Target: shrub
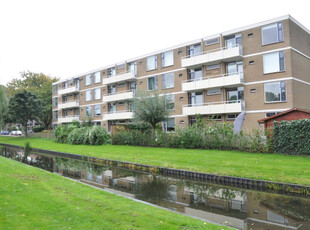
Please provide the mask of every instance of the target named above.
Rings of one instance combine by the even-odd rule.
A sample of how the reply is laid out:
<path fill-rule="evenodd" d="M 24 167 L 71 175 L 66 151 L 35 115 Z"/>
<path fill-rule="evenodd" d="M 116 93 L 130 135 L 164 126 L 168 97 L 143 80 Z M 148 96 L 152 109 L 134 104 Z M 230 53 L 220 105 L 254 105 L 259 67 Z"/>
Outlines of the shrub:
<path fill-rule="evenodd" d="M 76 127 L 77 129 L 77 127 L 73 125 L 69 125 L 67 126 L 57 126 L 55 130 L 55 141 L 59 143 L 67 143 L 67 139 L 71 131 L 75 129 Z"/>
<path fill-rule="evenodd" d="M 98 145 L 107 144 L 111 143 L 111 139 L 110 136 L 104 128 L 99 126 L 94 126 L 87 129 L 89 129 L 90 130 L 89 135 L 89 144 L 94 145 Z"/>
<path fill-rule="evenodd" d="M 82 127 L 83 128 L 78 128 L 74 129 L 70 132 L 68 136 L 67 143 L 72 144 L 78 145 L 79 144 L 83 144 L 86 130 L 86 128 Z"/>
<path fill-rule="evenodd" d="M 33 127 L 32 129 L 34 133 L 42 132 L 45 128 L 46 127 L 40 126 L 36 127 Z"/>

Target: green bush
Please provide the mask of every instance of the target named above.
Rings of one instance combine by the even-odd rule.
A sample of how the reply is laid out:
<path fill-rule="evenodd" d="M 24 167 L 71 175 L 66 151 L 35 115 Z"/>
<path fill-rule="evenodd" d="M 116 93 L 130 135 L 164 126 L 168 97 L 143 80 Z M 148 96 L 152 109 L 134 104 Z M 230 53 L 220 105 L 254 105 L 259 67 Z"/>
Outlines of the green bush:
<path fill-rule="evenodd" d="M 90 130 L 89 135 L 89 144 L 94 145 L 110 144 L 111 143 L 111 139 L 110 136 L 104 128 L 99 126 L 95 126 L 88 128 Z"/>
<path fill-rule="evenodd" d="M 46 127 L 40 126 L 36 127 L 33 127 L 32 129 L 34 133 L 42 132 L 45 128 Z"/>
<path fill-rule="evenodd" d="M 77 128 L 72 130 L 69 134 L 67 139 L 67 143 L 77 145 L 82 144 L 84 143 L 84 139 L 86 130 L 87 129 L 83 127 L 81 128 Z"/>
<path fill-rule="evenodd" d="M 283 154 L 294 155 L 299 155 L 303 154 L 306 155 L 310 155 L 310 119 L 302 119 L 304 120 L 284 121 L 278 122 L 274 122 L 273 145 L 275 152 Z"/>

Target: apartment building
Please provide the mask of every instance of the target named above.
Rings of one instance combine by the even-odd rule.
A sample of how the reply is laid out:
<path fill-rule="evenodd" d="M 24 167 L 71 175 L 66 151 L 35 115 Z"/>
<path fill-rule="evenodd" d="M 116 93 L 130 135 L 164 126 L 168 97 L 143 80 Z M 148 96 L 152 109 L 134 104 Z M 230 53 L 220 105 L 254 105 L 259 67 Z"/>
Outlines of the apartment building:
<path fill-rule="evenodd" d="M 171 111 L 169 118 L 163 125 L 165 131 L 172 131 L 177 127 L 184 127 L 194 123 L 196 114 L 200 114 L 206 121 L 215 120 L 221 122 L 228 121 L 233 123 L 237 116 L 241 116 L 242 130 L 250 130 L 260 128 L 258 120 L 292 108 L 310 109 L 310 31 L 289 15 L 288 15 L 199 39 L 108 66 L 58 82 L 53 84 L 53 122 L 54 126 L 76 120 L 80 121 L 91 118 L 96 125 L 100 125 L 111 131 L 111 125 L 130 122 L 134 115 L 131 109 L 131 100 L 138 90 L 155 92 L 170 99 L 167 108 Z"/>

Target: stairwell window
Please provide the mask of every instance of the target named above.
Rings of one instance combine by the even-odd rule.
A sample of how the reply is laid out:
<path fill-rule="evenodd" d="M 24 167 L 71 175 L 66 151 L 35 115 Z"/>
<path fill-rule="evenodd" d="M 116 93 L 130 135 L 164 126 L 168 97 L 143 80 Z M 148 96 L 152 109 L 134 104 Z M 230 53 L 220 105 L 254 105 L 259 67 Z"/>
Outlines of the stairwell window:
<path fill-rule="evenodd" d="M 173 51 L 168 51 L 166 52 L 161 54 L 162 66 L 162 67 L 166 67 L 171 66 L 174 64 L 174 60 L 173 60 L 174 58 Z"/>
<path fill-rule="evenodd" d="M 91 74 L 90 74 L 86 75 L 85 79 L 86 78 L 85 82 L 85 86 L 87 86 L 91 84 Z"/>
<path fill-rule="evenodd" d="M 157 55 L 152 55 L 154 56 L 147 57 L 147 71 L 153 70 L 157 69 Z"/>
<path fill-rule="evenodd" d="M 100 72 L 96 72 L 95 74 L 94 72 L 94 83 L 100 83 L 101 79 L 100 78 Z"/>
<path fill-rule="evenodd" d="M 148 91 L 158 90 L 158 76 L 153 76 L 155 77 L 149 77 L 147 82 L 148 88 L 147 86 Z"/>
<path fill-rule="evenodd" d="M 94 88 L 94 100 L 97 100 L 101 98 L 101 93 L 100 88 L 96 88 L 95 90 Z"/>
<path fill-rule="evenodd" d="M 279 102 L 285 102 L 286 100 L 286 85 L 285 81 L 278 81 L 280 82 L 276 82 L 266 83 L 264 84 L 265 100 L 266 103 Z"/>
<path fill-rule="evenodd" d="M 285 71 L 285 64 L 284 55 L 284 51 L 278 51 L 280 52 L 275 52 L 263 55 L 263 66 L 264 74 L 274 73 L 278 72 Z"/>
<path fill-rule="evenodd" d="M 173 88 L 174 86 L 174 74 L 173 72 L 171 73 L 167 73 L 162 75 L 162 88 L 165 89 Z"/>
<path fill-rule="evenodd" d="M 91 90 L 87 90 L 85 93 L 86 96 L 85 101 L 91 101 Z"/>
<path fill-rule="evenodd" d="M 279 22 L 275 23 L 262 27 L 262 45 L 266 45 L 275 43 L 284 41 L 283 40 L 283 27 L 282 22 Z"/>

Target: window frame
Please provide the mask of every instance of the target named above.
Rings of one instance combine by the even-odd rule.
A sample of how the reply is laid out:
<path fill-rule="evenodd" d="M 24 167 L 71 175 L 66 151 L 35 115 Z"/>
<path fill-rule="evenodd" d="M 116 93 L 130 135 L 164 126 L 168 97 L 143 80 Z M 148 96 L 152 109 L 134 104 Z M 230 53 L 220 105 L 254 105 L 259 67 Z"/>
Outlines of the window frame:
<path fill-rule="evenodd" d="M 92 100 L 92 95 L 91 90 L 86 90 L 85 93 L 85 101 L 87 102 Z M 87 95 L 89 95 L 89 101 L 87 96 Z"/>
<path fill-rule="evenodd" d="M 261 28 L 261 32 L 262 46 L 264 46 L 278 43 L 283 42 L 284 42 L 284 31 L 283 22 L 281 21 L 279 22 L 277 22 L 262 26 Z M 277 33 L 278 41 L 269 43 L 264 43 L 263 28 L 269 26 L 273 25 L 276 24 L 277 26 Z M 281 24 L 282 36 L 282 40 L 279 40 L 279 24 Z"/>
<path fill-rule="evenodd" d="M 168 118 L 163 123 L 163 128 L 165 133 L 175 132 L 175 126 L 176 128 L 175 119 L 174 117 L 170 117 Z M 172 120 L 173 118 L 174 122 L 172 123 L 174 123 L 173 130 L 169 130 L 168 132 L 168 120 Z"/>
<path fill-rule="evenodd" d="M 286 81 L 274 81 L 272 82 L 264 83 L 264 101 L 266 104 L 277 103 L 283 103 L 287 102 L 287 94 Z M 273 84 L 275 83 L 279 83 L 280 89 L 280 100 L 278 101 L 267 101 L 266 98 L 266 89 L 265 91 L 266 84 Z M 284 84 L 285 90 L 285 100 L 282 100 L 282 95 L 281 86 L 281 82 L 285 82 L 283 83 L 282 84 Z"/>
<path fill-rule="evenodd" d="M 146 71 L 150 71 L 155 70 L 158 68 L 158 59 L 157 55 L 153 55 L 146 58 Z M 152 68 L 150 69 L 148 64 L 150 59 L 153 58 L 154 58 L 153 62 L 154 60 L 154 68 Z"/>
<path fill-rule="evenodd" d="M 158 90 L 158 75 L 154 75 L 156 76 L 148 77 L 147 80 L 147 91 L 154 91 Z M 150 78 L 154 78 L 154 89 L 150 89 L 149 86 L 150 86 L 149 83 L 149 79 L 152 79 Z"/>
<path fill-rule="evenodd" d="M 165 99 L 165 107 L 167 111 L 174 111 L 175 109 L 175 95 L 171 94 L 167 95 L 164 95 Z M 169 105 L 172 105 L 173 103 L 173 108 L 168 108 Z M 168 102 L 169 100 L 169 104 Z"/>
<path fill-rule="evenodd" d="M 162 89 L 169 89 L 174 88 L 175 84 L 174 80 L 175 80 L 174 76 L 174 72 L 170 72 L 168 73 L 162 74 Z M 167 76 L 171 77 L 172 76 L 173 81 L 172 79 L 173 85 L 169 87 L 168 86 L 167 88 L 165 82 L 164 84 L 165 80 L 165 76 L 166 78 Z"/>
<path fill-rule="evenodd" d="M 100 100 L 101 98 L 101 88 L 95 88 L 94 91 L 94 100 Z M 96 98 L 98 93 L 99 97 L 100 98 Z M 97 94 L 96 92 L 97 90 Z"/>
<path fill-rule="evenodd" d="M 207 96 L 218 95 L 220 95 L 222 91 L 221 92 L 221 88 L 214 88 L 212 89 L 208 89 L 207 92 Z M 215 93 L 210 93 L 211 90 L 220 90 Z"/>
<path fill-rule="evenodd" d="M 85 77 L 85 86 L 87 86 L 91 85 L 91 77 L 92 79 L 91 74 L 87 74 Z M 89 83 L 88 81 L 89 78 Z"/>
<path fill-rule="evenodd" d="M 271 52 L 263 55 L 263 73 L 264 75 L 269 74 L 284 72 L 286 71 L 285 58 L 285 54 L 284 50 L 280 50 L 282 51 Z M 276 54 L 274 53 L 278 53 L 279 70 L 278 71 L 268 72 L 266 74 L 265 69 L 265 57 L 269 56 L 267 55 Z M 283 59 L 283 70 L 281 70 L 281 59 Z M 281 53 L 284 56 L 282 57 L 281 58 Z"/>
<path fill-rule="evenodd" d="M 92 115 L 92 111 L 91 106 L 86 106 L 85 109 L 85 116 L 87 117 L 91 117 Z"/>
<path fill-rule="evenodd" d="M 94 78 L 94 84 L 100 83 L 101 81 L 101 74 L 99 70 L 98 72 L 96 72 L 93 74 Z M 97 81 L 97 78 L 99 74 L 99 81 Z"/>
<path fill-rule="evenodd" d="M 99 103 L 98 105 L 94 105 L 94 116 L 100 116 L 101 114 L 101 107 Z M 95 112 L 98 110 L 99 110 L 99 114 Z"/>
<path fill-rule="evenodd" d="M 161 67 L 164 68 L 169 67 L 174 65 L 174 54 L 173 50 L 169 50 L 171 51 L 167 51 L 161 54 Z M 166 64 L 164 65 L 162 64 L 166 62 L 166 54 L 168 53 L 172 53 L 172 64 L 166 65 Z"/>

